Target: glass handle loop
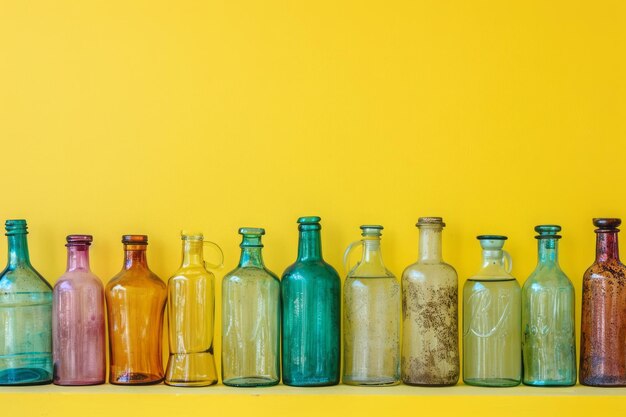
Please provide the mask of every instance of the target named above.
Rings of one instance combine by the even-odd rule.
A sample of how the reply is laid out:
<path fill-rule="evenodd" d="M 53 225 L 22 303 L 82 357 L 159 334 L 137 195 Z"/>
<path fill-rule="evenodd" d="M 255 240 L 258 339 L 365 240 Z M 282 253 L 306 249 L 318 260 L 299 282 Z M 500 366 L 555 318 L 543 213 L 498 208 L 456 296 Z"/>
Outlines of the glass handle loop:
<path fill-rule="evenodd" d="M 345 270 L 347 274 L 359 264 L 361 262 L 357 262 L 354 266 L 350 267 L 349 266 L 349 257 L 352 251 L 358 247 L 356 246 L 360 246 L 364 243 L 360 240 L 352 243 L 347 247 L 344 253 L 343 260 L 343 265 Z"/>
<path fill-rule="evenodd" d="M 513 264 L 511 255 L 506 251 L 503 250 L 503 261 L 506 261 L 506 265 L 505 269 L 507 273 L 509 273 L 513 270 L 512 269 Z"/>
<path fill-rule="evenodd" d="M 219 263 L 215 264 L 205 261 L 204 264 L 207 269 L 218 269 L 222 267 L 223 267 L 224 257 L 223 251 L 222 250 L 220 246 L 213 242 L 204 240 L 203 245 L 204 247 L 209 246 L 213 247 L 218 253 L 219 255 Z"/>

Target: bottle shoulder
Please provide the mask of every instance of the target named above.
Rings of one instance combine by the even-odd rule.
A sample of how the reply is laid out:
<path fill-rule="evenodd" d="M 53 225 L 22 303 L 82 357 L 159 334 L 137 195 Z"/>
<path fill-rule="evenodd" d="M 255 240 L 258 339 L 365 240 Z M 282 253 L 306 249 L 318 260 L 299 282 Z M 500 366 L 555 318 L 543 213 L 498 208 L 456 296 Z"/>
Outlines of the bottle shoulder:
<path fill-rule="evenodd" d="M 169 279 L 169 281 L 185 280 L 190 279 L 215 279 L 215 274 L 212 272 L 201 266 L 196 266 L 194 267 L 182 267 L 177 270 Z"/>
<path fill-rule="evenodd" d="M 289 280 L 314 279 L 323 279 L 340 280 L 337 270 L 331 265 L 322 260 L 316 260 L 314 261 L 297 261 L 288 267 L 287 267 L 282 276 L 282 281 Z"/>
<path fill-rule="evenodd" d="M 118 287 L 142 287 L 149 288 L 166 289 L 166 283 L 150 270 L 146 268 L 133 268 L 129 269 L 123 269 L 109 281 L 105 288 L 108 291 Z"/>
<path fill-rule="evenodd" d="M 427 279 L 429 280 L 438 279 L 447 281 L 448 280 L 458 280 L 458 274 L 454 267 L 444 262 L 436 263 L 429 263 L 415 262 L 405 268 L 402 274 L 402 280 L 412 281 L 414 280 L 419 281 Z"/>
<path fill-rule="evenodd" d="M 557 266 L 545 266 L 539 265 L 524 282 L 523 288 L 528 288 L 535 287 L 533 288 L 550 287 L 573 287 L 573 284 L 566 274 Z"/>
<path fill-rule="evenodd" d="M 614 260 L 606 262 L 594 262 L 585 272 L 583 278 L 584 280 L 595 279 L 611 279 L 626 280 L 626 267 L 621 262 Z"/>
<path fill-rule="evenodd" d="M 279 283 L 279 277 L 271 271 L 264 267 L 263 268 L 255 267 L 238 267 L 225 275 L 222 280 L 223 283 L 234 282 L 238 282 L 248 280 L 267 280 L 274 281 Z"/>
<path fill-rule="evenodd" d="M 52 292 L 52 287 L 31 265 L 21 265 L 15 268 L 7 268 L 0 274 L 0 291 L 7 292 Z"/>
<path fill-rule="evenodd" d="M 78 270 L 74 271 L 70 271 L 63 274 L 56 282 L 54 286 L 54 290 L 61 289 L 66 289 L 73 288 L 78 285 L 82 287 L 93 286 L 101 289 L 105 288 L 103 284 L 99 277 L 98 277 L 90 271 Z"/>

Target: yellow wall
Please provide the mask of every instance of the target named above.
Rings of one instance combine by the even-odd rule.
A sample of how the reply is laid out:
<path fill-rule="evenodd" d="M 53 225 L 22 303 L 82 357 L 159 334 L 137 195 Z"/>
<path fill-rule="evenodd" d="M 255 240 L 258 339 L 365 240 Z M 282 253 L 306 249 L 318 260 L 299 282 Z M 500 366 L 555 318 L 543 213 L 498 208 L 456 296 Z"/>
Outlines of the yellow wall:
<path fill-rule="evenodd" d="M 417 257 L 417 216 L 442 215 L 448 225 L 444 235 L 444 257 L 457 268 L 462 281 L 478 268 L 480 252 L 475 234 L 506 233 L 516 276 L 523 282 L 535 265 L 534 225 L 541 223 L 562 224 L 562 265 L 580 291 L 581 276 L 594 257 L 593 216 L 626 216 L 625 168 L 622 163 L 626 146 L 626 26 L 623 19 L 626 7 L 621 1 L 385 1 L 247 2 L 225 1 L 0 1 L 0 134 L 4 191 L 0 206 L 0 218 L 27 218 L 33 264 L 52 283 L 65 270 L 64 236 L 70 233 L 93 233 L 92 267 L 106 281 L 119 270 L 122 260 L 121 233 L 146 233 L 150 236 L 149 263 L 164 280 L 179 266 L 181 228 L 199 228 L 225 249 L 226 268 L 218 272 L 218 280 L 237 263 L 240 225 L 266 227 L 265 264 L 279 275 L 295 258 L 297 239 L 296 218 L 301 215 L 321 215 L 325 258 L 341 271 L 340 258 L 345 245 L 358 238 L 360 223 L 384 224 L 384 251 L 387 264 L 397 274 Z"/>

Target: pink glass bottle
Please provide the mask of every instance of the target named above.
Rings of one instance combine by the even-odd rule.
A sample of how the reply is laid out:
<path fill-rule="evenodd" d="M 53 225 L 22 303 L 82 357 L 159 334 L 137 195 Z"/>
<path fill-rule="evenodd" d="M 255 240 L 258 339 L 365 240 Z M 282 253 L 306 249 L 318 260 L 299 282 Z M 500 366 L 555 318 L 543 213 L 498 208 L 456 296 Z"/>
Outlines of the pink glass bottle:
<path fill-rule="evenodd" d="M 67 269 L 54 286 L 53 295 L 52 332 L 53 340 L 53 383 L 59 385 L 92 385 L 105 383 L 106 375 L 104 303 L 104 292 L 103 285 L 98 277 L 91 272 L 89 262 L 89 247 L 93 239 L 91 235 L 68 235 L 67 240 Z"/>

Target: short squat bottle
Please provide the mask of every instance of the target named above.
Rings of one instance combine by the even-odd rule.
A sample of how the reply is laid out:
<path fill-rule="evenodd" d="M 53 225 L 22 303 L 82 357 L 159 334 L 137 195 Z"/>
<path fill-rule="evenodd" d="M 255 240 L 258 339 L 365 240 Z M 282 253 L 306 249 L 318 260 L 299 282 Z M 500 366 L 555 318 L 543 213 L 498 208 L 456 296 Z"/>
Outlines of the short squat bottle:
<path fill-rule="evenodd" d="M 222 377 L 224 385 L 242 387 L 269 386 L 278 384 L 280 380 L 280 283 L 277 276 L 265 267 L 261 253 L 263 246 L 260 237 L 266 233 L 263 228 L 240 228 L 239 232 L 243 237 L 241 244 L 241 254 L 238 266 L 224 277 L 222 283 Z"/>
<path fill-rule="evenodd" d="M 70 235 L 66 237 L 67 257 L 67 270 L 58 280 L 53 289 L 53 339 L 54 383 L 58 385 L 92 385 L 105 383 L 106 374 L 104 300 L 104 288 L 99 278 L 91 272 L 89 261 L 89 248 L 93 239 L 91 235 Z"/>
<path fill-rule="evenodd" d="M 562 237 L 556 234 L 562 229 L 558 225 L 541 225 L 534 228 L 538 234 L 538 263 L 536 269 L 525 282 L 522 291 L 522 329 L 523 363 L 524 367 L 523 383 L 527 385 L 540 386 L 570 386 L 576 384 L 576 362 L 574 306 L 575 302 L 573 285 L 561 269 L 558 262 L 558 240 Z"/>
<path fill-rule="evenodd" d="M 509 254 L 502 250 L 506 237 L 495 235 L 478 236 L 482 249 L 482 267 L 480 271 L 465 282 L 463 296 L 463 378 L 466 385 L 501 387 L 515 386 L 520 384 L 522 376 L 521 329 L 521 290 L 517 281 L 510 273 L 512 265 Z M 505 268 L 505 259 L 509 261 Z"/>
<path fill-rule="evenodd" d="M 296 386 L 325 386 L 338 384 L 340 377 L 340 358 L 341 286 L 340 279 L 335 269 L 323 260 L 321 249 L 320 217 L 302 217 L 298 219 L 299 229 L 299 241 L 297 261 L 286 269 L 281 280 L 281 287 L 283 304 L 282 359 L 283 382 L 287 385 Z"/>
<path fill-rule="evenodd" d="M 384 266 L 380 245 L 382 226 L 375 225 L 369 226 L 361 226 L 363 239 L 353 243 L 347 248 L 344 257 L 344 267 L 348 273 L 344 286 L 344 360 L 343 383 L 350 385 L 360 385 L 377 386 L 398 384 L 400 380 L 400 288 L 398 279 Z M 361 261 L 351 268 L 347 265 L 350 252 L 362 245 L 362 254 Z"/>
<path fill-rule="evenodd" d="M 166 371 L 165 384 L 175 386 L 205 386 L 217 383 L 217 375 L 213 351 L 214 328 L 215 292 L 214 276 L 206 267 L 219 268 L 223 260 L 222 251 L 216 244 L 204 240 L 201 232 L 182 232 L 182 265 L 168 281 L 168 309 L 170 353 Z M 206 244 L 216 248 L 222 259 L 217 265 L 204 262 L 203 249 Z"/>
<path fill-rule="evenodd" d="M 442 260 L 442 232 L 445 225 L 440 217 L 423 217 L 418 219 L 419 236 L 419 260 L 405 269 L 402 276 L 403 339 L 402 350 L 402 379 L 405 384 L 425 386 L 445 386 L 457 384 L 459 377 L 458 309 L 458 277 L 454 268 Z"/>
<path fill-rule="evenodd" d="M 626 386 L 626 267 L 620 262 L 618 244 L 618 227 L 621 223 L 621 219 L 611 218 L 598 218 L 592 220 L 596 228 L 596 259 L 583 276 L 581 325 L 580 384 L 592 386 Z"/>
<path fill-rule="evenodd" d="M 123 270 L 110 280 L 105 289 L 108 318 L 110 361 L 109 383 L 121 385 L 143 385 L 160 383 L 164 377 L 162 362 L 162 333 L 163 315 L 167 294 L 166 284 L 148 268 L 146 253 L 148 240 L 146 235 L 126 235 L 121 239 L 124 246 L 125 257 Z"/>
<path fill-rule="evenodd" d="M 25 220 L 7 220 L 5 226 L 8 239 L 8 264 L 0 276 L 0 385 L 27 385 L 46 384 L 52 382 L 53 371 L 52 356 L 52 287 L 33 267 L 30 262 L 27 241 L 27 226 Z"/>

